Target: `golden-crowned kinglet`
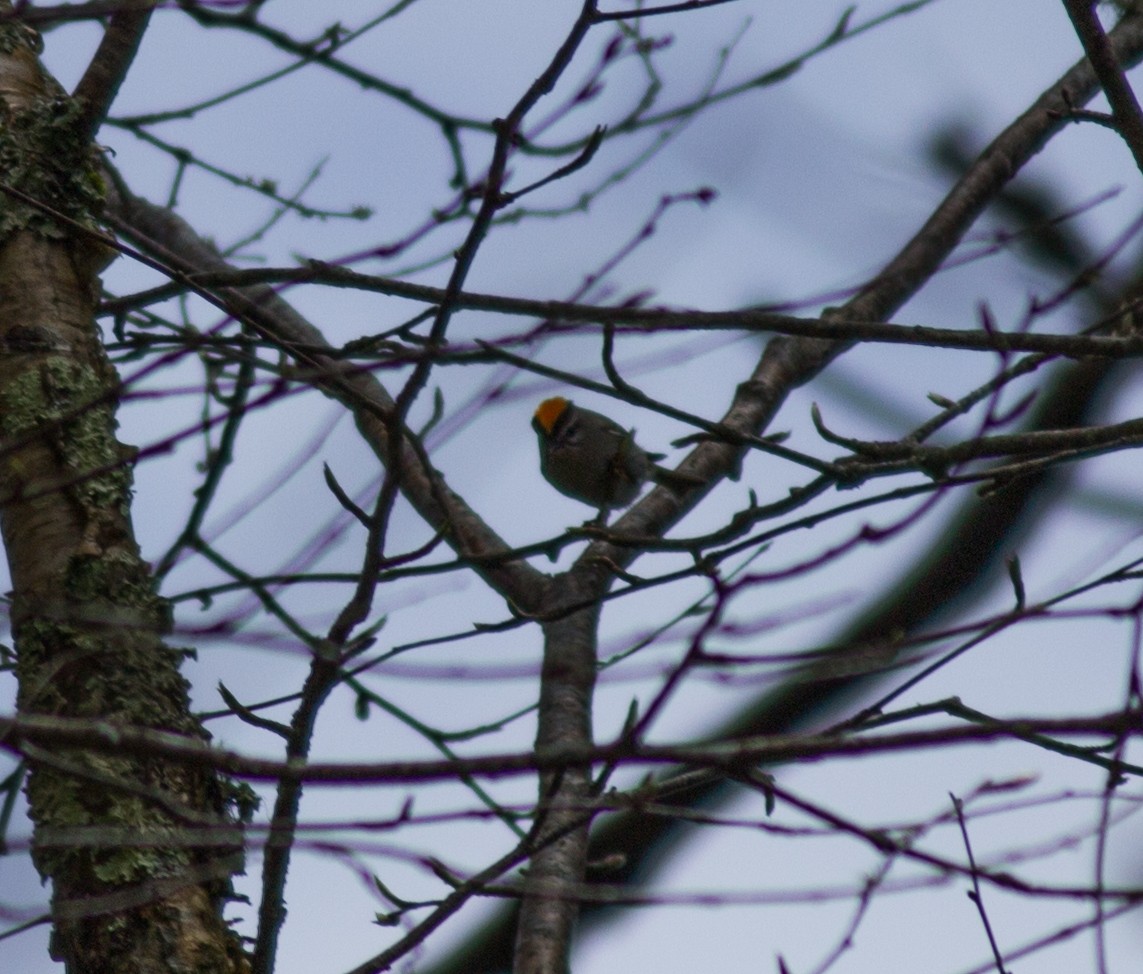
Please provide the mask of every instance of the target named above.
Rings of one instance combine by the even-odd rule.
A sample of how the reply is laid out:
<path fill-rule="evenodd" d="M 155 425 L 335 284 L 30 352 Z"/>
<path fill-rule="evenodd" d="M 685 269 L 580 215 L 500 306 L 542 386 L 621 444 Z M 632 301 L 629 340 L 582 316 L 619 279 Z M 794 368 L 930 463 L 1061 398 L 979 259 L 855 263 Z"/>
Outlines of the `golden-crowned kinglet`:
<path fill-rule="evenodd" d="M 679 492 L 702 482 L 700 478 L 667 470 L 656 464 L 665 455 L 649 453 L 635 443 L 633 433 L 602 414 L 578 407 L 564 397 L 552 397 L 541 403 L 533 416 L 532 425 L 538 434 L 541 472 L 547 481 L 561 493 L 601 510 L 601 520 L 609 509 L 622 508 L 633 502 L 648 478 Z"/>

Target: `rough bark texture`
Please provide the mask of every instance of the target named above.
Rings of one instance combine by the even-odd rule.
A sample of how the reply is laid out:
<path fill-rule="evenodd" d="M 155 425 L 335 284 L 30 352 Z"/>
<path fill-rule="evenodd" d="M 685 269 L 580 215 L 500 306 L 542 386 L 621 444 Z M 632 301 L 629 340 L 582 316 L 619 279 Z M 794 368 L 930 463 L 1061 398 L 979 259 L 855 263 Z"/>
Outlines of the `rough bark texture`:
<path fill-rule="evenodd" d="M 593 797 L 593 784 L 588 766 L 568 766 L 561 774 L 541 774 L 536 837 L 540 845 L 528 867 L 517 932 L 514 971 L 518 974 L 558 974 L 569 969 L 572 935 L 579 910 L 579 897 L 584 878 L 590 819 L 585 813 Z M 544 626 L 545 643 L 536 748 L 539 753 L 592 745 L 591 705 L 596 673 L 596 643 L 599 603 Z M 571 595 L 584 594 L 571 576 L 563 576 Z"/>
<path fill-rule="evenodd" d="M 136 545 L 130 523 L 130 453 L 115 437 L 116 374 L 104 354 L 93 317 L 98 271 L 110 252 L 81 228 L 91 226 L 100 193 L 90 146 L 75 134 L 76 106 L 38 66 L 35 33 L 10 22 L 0 26 L 0 269 L 0 526 L 13 582 L 12 609 L 21 713 L 77 717 L 204 737 L 205 733 L 190 713 L 186 682 L 178 671 L 182 653 L 163 644 L 168 614 Z M 210 771 L 154 759 L 29 748 L 28 796 L 34 827 L 33 861 L 53 885 L 54 953 L 74 974 L 242 971 L 246 962 L 236 938 L 222 919 L 231 874 L 241 865 L 241 835 L 229 814 L 225 785 Z"/>

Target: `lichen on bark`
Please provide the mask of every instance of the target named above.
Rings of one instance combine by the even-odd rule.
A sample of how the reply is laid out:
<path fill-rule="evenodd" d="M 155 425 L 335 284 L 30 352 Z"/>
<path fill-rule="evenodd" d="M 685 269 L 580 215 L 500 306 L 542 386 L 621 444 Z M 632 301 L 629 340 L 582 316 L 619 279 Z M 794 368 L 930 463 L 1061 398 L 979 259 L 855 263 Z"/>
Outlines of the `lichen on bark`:
<path fill-rule="evenodd" d="M 0 228 L 0 524 L 12 579 L 11 609 L 20 712 L 146 728 L 203 739 L 209 737 L 190 710 L 188 683 L 179 671 L 184 652 L 164 644 L 171 617 L 135 540 L 130 519 L 133 452 L 115 438 L 119 380 L 101 345 L 94 315 L 99 270 L 108 253 L 96 235 L 102 192 L 93 149 L 79 134 L 76 106 L 38 64 L 36 34 L 13 22 L 0 22 L 0 190 Z M 47 750 L 29 745 L 27 792 L 34 827 L 33 858 L 43 877 L 53 880 L 54 952 L 75 972 L 126 970 L 240 972 L 247 966 L 238 941 L 222 917 L 231 875 L 241 868 L 241 835 L 230 806 L 244 797 L 209 769 L 139 754 L 97 754 L 77 748 Z"/>

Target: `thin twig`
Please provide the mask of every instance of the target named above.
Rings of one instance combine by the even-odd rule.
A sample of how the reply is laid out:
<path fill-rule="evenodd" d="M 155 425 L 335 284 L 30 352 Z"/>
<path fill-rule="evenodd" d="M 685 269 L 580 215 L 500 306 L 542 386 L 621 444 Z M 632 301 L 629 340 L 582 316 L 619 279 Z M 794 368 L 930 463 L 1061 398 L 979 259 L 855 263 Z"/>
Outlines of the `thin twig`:
<path fill-rule="evenodd" d="M 963 802 L 950 792 L 951 798 L 963 839 L 968 859 L 973 889 L 968 893 L 969 899 L 973 901 L 979 912 L 996 964 L 998 974 L 1009 974 L 1004 967 L 1002 954 L 996 940 L 984 905 L 978 877 L 979 873 L 972 850 L 963 811 Z"/>

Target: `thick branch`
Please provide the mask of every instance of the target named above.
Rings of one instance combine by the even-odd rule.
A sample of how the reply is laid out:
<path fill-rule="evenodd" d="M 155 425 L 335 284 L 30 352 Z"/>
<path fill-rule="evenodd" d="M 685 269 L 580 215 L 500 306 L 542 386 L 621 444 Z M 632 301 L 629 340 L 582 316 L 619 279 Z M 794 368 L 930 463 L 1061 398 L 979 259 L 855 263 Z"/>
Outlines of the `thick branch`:
<path fill-rule="evenodd" d="M 93 139 L 108 112 L 134 58 L 154 8 L 155 0 L 121 0 L 110 20 L 97 51 L 72 95 L 80 105 L 80 127 L 86 138 Z"/>
<path fill-rule="evenodd" d="M 540 839 L 557 833 L 561 837 L 539 848 L 529 866 L 517 929 L 514 968 L 516 974 L 541 974 L 569 969 L 572 934 L 580 906 L 573 892 L 584 882 L 589 823 L 583 821 L 583 811 L 593 797 L 590 765 L 571 763 L 540 775 L 540 799 L 537 811 Z M 592 747 L 591 704 L 597 667 L 596 648 L 599 604 L 545 625 L 545 644 L 541 683 L 536 751 L 540 754 Z M 573 575 L 556 578 L 555 587 L 575 602 L 577 588 Z"/>
<path fill-rule="evenodd" d="M 242 320 L 256 324 L 286 350 L 297 349 L 302 365 L 317 372 L 315 379 L 325 392 L 350 408 L 362 436 L 382 463 L 390 462 L 390 437 L 387 421 L 393 415 L 394 401 L 372 374 L 345 368 L 344 362 L 327 356 L 334 351 L 318 328 L 305 319 L 267 285 L 217 290 L 228 310 Z M 431 527 L 445 530 L 445 538 L 460 557 L 485 558 L 511 550 L 445 482 L 440 473 L 431 467 L 410 431 L 405 429 L 397 474 L 402 492 Z M 133 194 L 117 179 L 108 200 L 108 210 L 120 221 L 120 229 L 144 251 L 160 258 L 172 272 L 187 275 L 216 272 L 234 273 L 211 244 L 196 234 L 182 218 Z M 490 562 L 482 560 L 473 562 L 474 571 L 513 604 L 531 612 L 539 604 L 545 577 L 520 560 Z"/>

